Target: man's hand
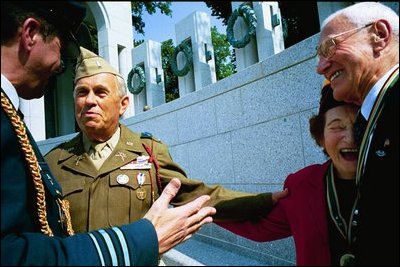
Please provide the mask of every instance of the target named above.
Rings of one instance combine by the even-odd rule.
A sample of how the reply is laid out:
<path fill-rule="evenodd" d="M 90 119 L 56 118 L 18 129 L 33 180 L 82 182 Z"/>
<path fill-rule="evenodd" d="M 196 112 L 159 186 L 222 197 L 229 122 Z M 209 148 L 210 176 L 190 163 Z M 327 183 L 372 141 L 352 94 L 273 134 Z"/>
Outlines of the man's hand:
<path fill-rule="evenodd" d="M 276 204 L 278 200 L 287 196 L 288 196 L 288 189 L 286 188 L 282 191 L 272 193 L 272 201 L 274 205 Z"/>
<path fill-rule="evenodd" d="M 154 203 L 151 208 L 144 217 L 152 222 L 157 233 L 159 244 L 159 254 L 163 254 L 178 244 L 190 238 L 195 232 L 199 230 L 202 225 L 213 221 L 211 216 L 216 213 L 216 209 L 212 207 L 202 207 L 210 198 L 208 195 L 204 195 L 182 206 L 174 208 L 168 208 L 169 203 L 176 195 L 181 185 L 180 179 L 174 178 L 170 182 L 165 188 L 159 198 Z"/>

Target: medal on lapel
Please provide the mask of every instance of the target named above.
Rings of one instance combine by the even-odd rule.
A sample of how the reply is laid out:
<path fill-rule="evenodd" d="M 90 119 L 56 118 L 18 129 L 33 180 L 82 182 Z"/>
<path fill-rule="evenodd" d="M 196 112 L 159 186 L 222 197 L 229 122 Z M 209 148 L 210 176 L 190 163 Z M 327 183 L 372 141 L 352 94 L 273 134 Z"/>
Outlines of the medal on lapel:
<path fill-rule="evenodd" d="M 145 199 L 147 194 L 145 189 L 141 186 L 143 185 L 145 180 L 145 176 L 144 173 L 138 173 L 136 177 L 138 182 L 139 187 L 136 190 L 136 195 L 139 200 L 143 200 Z"/>
<path fill-rule="evenodd" d="M 340 262 L 340 266 L 354 266 L 355 262 L 355 256 L 352 254 L 347 253 L 342 256 L 341 255 Z"/>

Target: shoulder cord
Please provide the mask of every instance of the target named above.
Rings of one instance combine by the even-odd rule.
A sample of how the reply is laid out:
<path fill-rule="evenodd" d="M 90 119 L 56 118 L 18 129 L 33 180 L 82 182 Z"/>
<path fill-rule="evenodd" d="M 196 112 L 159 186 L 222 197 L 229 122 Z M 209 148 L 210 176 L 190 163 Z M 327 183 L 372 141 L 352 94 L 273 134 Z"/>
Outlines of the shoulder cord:
<path fill-rule="evenodd" d="M 27 136 L 26 130 L 21 119 L 12 105 L 8 99 L 2 91 L 1 93 L 1 105 L 3 109 L 9 118 L 13 126 L 25 157 L 25 159 L 28 165 L 32 175 L 33 181 L 37 194 L 37 206 L 38 216 L 41 227 L 41 232 L 49 236 L 54 236 L 47 219 L 46 205 L 45 196 L 45 192 L 41 176 L 40 169 L 37 158 L 33 150 L 29 140 Z M 71 217 L 69 211 L 69 204 L 67 200 L 62 200 L 58 197 L 57 199 L 66 218 L 67 226 L 67 231 L 69 235 L 75 234 L 72 228 Z"/>
<path fill-rule="evenodd" d="M 154 163 L 155 168 L 156 172 L 156 178 L 158 190 L 159 195 L 161 195 L 162 191 L 162 187 L 160 178 L 159 169 L 159 165 L 157 160 L 154 156 L 152 152 L 152 149 L 148 146 L 146 144 L 142 143 L 143 146 L 150 157 L 149 161 L 150 163 Z M 152 143 L 153 145 L 153 140 Z"/>

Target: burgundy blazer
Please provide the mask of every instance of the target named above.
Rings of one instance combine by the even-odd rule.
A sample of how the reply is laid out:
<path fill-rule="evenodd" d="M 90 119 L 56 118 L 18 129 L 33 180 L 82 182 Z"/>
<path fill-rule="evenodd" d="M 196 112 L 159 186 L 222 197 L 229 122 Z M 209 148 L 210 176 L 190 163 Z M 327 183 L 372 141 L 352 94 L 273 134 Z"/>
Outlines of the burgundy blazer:
<path fill-rule="evenodd" d="M 220 226 L 236 234 L 258 242 L 266 242 L 293 236 L 296 249 L 296 257 L 297 265 L 331 265 L 328 230 L 326 192 L 324 178 L 330 162 L 329 160 L 323 164 L 317 164 L 306 167 L 287 177 L 284 184 L 284 188 L 288 188 L 289 192 L 288 196 L 278 201 L 271 211 L 261 219 L 256 221 L 228 222 L 215 222 Z"/>

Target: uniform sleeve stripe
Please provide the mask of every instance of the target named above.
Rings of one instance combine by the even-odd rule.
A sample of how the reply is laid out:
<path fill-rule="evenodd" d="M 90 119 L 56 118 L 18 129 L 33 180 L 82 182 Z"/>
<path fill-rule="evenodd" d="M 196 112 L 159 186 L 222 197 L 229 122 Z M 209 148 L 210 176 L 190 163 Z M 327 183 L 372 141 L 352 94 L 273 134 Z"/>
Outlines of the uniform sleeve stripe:
<path fill-rule="evenodd" d="M 130 259 L 128 247 L 124 236 L 122 231 L 117 227 L 112 227 L 111 229 L 115 232 L 119 240 L 121 245 L 124 258 L 126 267 L 127 266 L 130 266 Z"/>
<path fill-rule="evenodd" d="M 111 239 L 108 233 L 102 229 L 98 231 L 100 232 L 99 233 L 103 235 L 105 241 L 109 252 L 111 257 L 112 262 L 112 266 L 118 266 L 118 262 L 115 249 Z"/>
<path fill-rule="evenodd" d="M 103 256 L 100 248 L 98 243 L 96 239 L 92 233 L 88 233 L 92 240 L 96 248 L 100 259 L 101 265 L 101 266 L 105 266 L 105 264 Z"/>
<path fill-rule="evenodd" d="M 123 251 L 120 240 L 119 239 L 116 232 L 113 229 L 109 228 L 104 228 L 106 229 L 102 229 L 108 234 L 109 238 L 110 238 L 115 250 L 115 252 L 117 259 L 119 265 L 125 265 L 125 261 Z"/>
<path fill-rule="evenodd" d="M 112 261 L 110 252 L 107 245 L 106 241 L 103 235 L 98 231 L 94 231 L 92 232 L 91 232 L 96 239 L 100 248 L 101 252 L 103 256 L 105 266 L 110 266 L 112 265 Z"/>

